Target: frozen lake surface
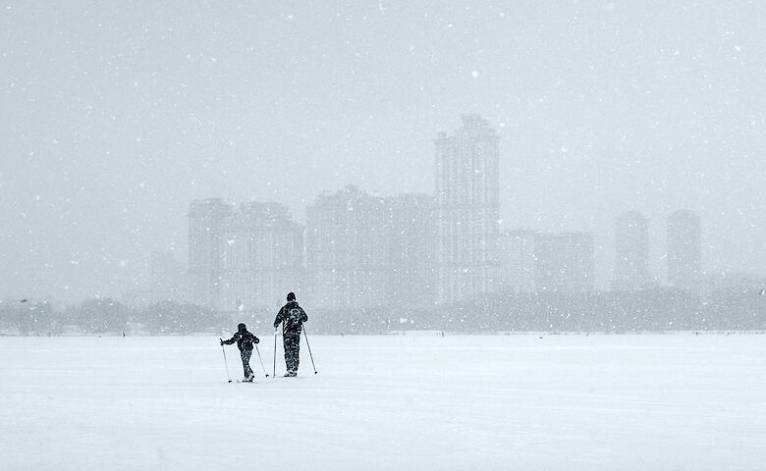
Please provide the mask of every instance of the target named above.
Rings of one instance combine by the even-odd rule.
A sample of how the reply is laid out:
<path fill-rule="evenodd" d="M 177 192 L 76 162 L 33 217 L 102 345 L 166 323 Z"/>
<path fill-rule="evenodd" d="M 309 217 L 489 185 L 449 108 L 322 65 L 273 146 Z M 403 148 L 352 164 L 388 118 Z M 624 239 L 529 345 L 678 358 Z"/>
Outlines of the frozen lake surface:
<path fill-rule="evenodd" d="M 213 469 L 292 470 L 751 470 L 766 469 L 766 336 L 653 336 L 438 336 L 424 335 L 352 337 L 311 336 L 310 341 L 320 374 L 314 377 L 304 342 L 299 378 L 264 379 L 256 355 L 251 363 L 258 374 L 256 384 L 227 384 L 221 350 L 216 337 L 0 338 L 0 468 L 4 470 L 209 470 Z M 226 348 L 232 377 L 242 377 L 236 348 Z M 273 337 L 265 336 L 260 348 L 269 371 L 272 365 Z M 285 371 L 281 356 L 277 363 L 278 373 Z"/>

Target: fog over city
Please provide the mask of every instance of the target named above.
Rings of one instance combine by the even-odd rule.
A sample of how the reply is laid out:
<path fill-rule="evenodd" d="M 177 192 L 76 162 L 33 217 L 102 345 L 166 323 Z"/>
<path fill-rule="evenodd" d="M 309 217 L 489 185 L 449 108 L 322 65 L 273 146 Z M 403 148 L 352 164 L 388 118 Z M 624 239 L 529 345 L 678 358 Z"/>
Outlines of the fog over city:
<path fill-rule="evenodd" d="M 0 0 L 0 470 L 209 470 L 231 465 L 262 470 L 350 470 L 751 471 L 766 467 L 766 1 L 661 0 L 337 0 L 158 0 L 96 1 Z"/>
<path fill-rule="evenodd" d="M 579 231 L 593 234 L 596 289 L 608 289 L 615 274 L 615 221 L 624 211 L 638 210 L 648 219 L 650 275 L 658 285 L 666 283 L 666 219 L 679 208 L 694 211 L 701 223 L 702 271 L 766 275 L 766 209 L 763 185 L 766 168 L 766 44 L 763 33 L 766 4 L 759 2 L 493 2 L 286 2 L 190 3 L 185 1 L 92 3 L 74 0 L 60 3 L 0 1 L 0 298 L 51 298 L 68 303 L 99 296 L 118 296 L 147 286 L 151 253 L 171 251 L 185 266 L 188 256 L 190 203 L 213 197 L 236 204 L 251 201 L 284 203 L 301 224 L 319 195 L 355 185 L 363 192 L 383 197 L 409 192 L 433 195 L 436 190 L 436 141 L 441 131 L 450 135 L 463 125 L 462 115 L 480 115 L 498 136 L 500 230 Z"/>

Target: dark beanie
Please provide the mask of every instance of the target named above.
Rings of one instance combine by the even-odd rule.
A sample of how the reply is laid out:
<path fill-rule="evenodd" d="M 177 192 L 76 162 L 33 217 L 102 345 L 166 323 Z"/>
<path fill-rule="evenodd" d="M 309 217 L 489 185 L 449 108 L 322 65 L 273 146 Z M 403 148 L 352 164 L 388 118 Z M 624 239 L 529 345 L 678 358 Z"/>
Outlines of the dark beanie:
<path fill-rule="evenodd" d="M 291 292 L 287 294 L 287 301 L 294 301 L 296 298 L 295 294 L 292 292 Z"/>

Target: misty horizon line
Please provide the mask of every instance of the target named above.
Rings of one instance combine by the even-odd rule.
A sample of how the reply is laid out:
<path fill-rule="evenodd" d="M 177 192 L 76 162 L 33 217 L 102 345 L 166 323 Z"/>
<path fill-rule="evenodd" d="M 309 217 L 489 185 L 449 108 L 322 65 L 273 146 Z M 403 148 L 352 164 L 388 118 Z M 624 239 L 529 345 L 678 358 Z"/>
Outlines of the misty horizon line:
<path fill-rule="evenodd" d="M 416 311 L 441 308 L 461 308 L 461 306 L 485 304 L 488 296 L 494 299 L 525 300 L 536 299 L 540 300 L 553 299 L 559 300 L 570 299 L 575 300 L 605 296 L 628 299 L 655 293 L 682 295 L 697 299 L 706 305 L 708 298 L 727 292 L 742 296 L 753 294 L 759 296 L 766 296 L 766 276 L 748 280 L 734 279 L 737 285 L 726 286 L 712 290 L 701 285 L 699 289 L 651 283 L 641 288 L 629 289 L 610 287 L 603 289 L 596 287 L 586 291 L 547 290 L 537 291 L 524 291 L 502 290 L 458 301 L 434 301 L 425 306 L 409 306 L 392 302 L 375 305 L 367 305 L 360 308 L 365 311 Z M 272 308 L 271 304 L 260 304 L 246 307 L 242 305 L 231 308 L 219 308 L 195 302 L 188 295 L 157 298 L 150 301 L 137 302 L 128 298 L 127 294 L 134 295 L 133 290 L 117 295 L 107 295 L 96 293 L 73 302 L 59 299 L 54 295 L 19 297 L 10 296 L 0 297 L 0 307 L 26 307 L 33 312 L 40 305 L 51 305 L 59 307 L 75 306 L 84 302 L 101 301 L 118 304 L 133 308 L 144 308 L 148 306 L 166 303 L 194 306 L 213 312 L 224 313 L 254 313 L 271 312 Z M 312 311 L 327 312 L 340 312 L 353 311 L 354 307 L 312 307 Z M 304 290 L 295 290 L 296 300 L 302 304 Z M 281 307 L 286 301 L 281 297 L 273 303 L 276 308 Z M 737 275 L 746 273 L 732 273 Z"/>

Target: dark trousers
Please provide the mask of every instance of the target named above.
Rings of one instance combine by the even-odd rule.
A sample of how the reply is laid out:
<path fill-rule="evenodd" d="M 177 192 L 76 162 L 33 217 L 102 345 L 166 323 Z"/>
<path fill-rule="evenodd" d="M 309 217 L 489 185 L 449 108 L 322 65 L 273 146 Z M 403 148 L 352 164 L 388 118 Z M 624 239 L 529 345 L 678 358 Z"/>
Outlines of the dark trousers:
<path fill-rule="evenodd" d="M 243 366 L 244 373 L 244 377 L 247 378 L 253 375 L 253 371 L 250 366 L 249 363 L 252 354 L 252 350 L 243 349 L 240 353 L 241 353 L 241 358 Z"/>
<path fill-rule="evenodd" d="M 295 334 L 285 334 L 283 337 L 285 359 L 287 370 L 293 372 L 297 372 L 299 365 L 300 337 L 300 333 Z"/>

